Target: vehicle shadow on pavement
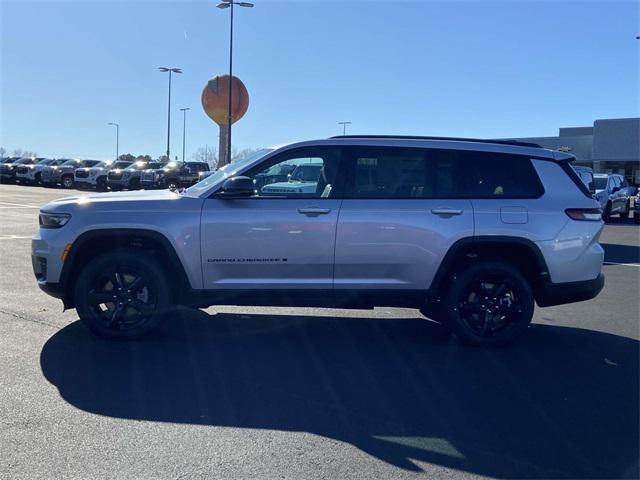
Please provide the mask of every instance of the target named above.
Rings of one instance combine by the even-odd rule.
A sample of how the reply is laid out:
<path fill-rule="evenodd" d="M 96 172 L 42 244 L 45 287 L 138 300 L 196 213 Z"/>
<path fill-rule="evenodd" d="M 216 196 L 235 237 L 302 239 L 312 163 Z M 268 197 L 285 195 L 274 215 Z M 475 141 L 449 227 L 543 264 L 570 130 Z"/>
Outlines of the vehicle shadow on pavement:
<path fill-rule="evenodd" d="M 605 251 L 605 255 L 604 262 L 629 263 L 640 263 L 640 247 L 629 245 L 603 243 L 601 245 Z"/>
<path fill-rule="evenodd" d="M 68 403 L 85 411 L 118 418 L 178 423 L 309 432 L 352 444 L 375 457 L 401 468 L 420 471 L 419 461 L 495 477 L 542 478 L 636 478 L 638 474 L 639 426 L 639 343 L 631 339 L 594 331 L 534 324 L 522 342 L 506 349 L 486 350 L 463 347 L 445 335 L 439 326 L 423 319 L 385 319 L 271 315 L 208 314 L 199 310 L 180 310 L 159 332 L 139 342 L 110 342 L 94 338 L 79 321 L 52 335 L 41 351 L 41 370 Z"/>

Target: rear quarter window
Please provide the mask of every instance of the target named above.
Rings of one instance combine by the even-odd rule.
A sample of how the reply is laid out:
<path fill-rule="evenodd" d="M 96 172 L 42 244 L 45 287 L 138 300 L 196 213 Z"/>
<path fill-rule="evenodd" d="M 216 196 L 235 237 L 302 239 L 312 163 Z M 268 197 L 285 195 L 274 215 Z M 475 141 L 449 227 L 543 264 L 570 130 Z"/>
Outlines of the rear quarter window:
<path fill-rule="evenodd" d="M 482 199 L 501 198 L 539 198 L 544 192 L 544 188 L 528 156 L 489 152 L 464 151 L 442 151 L 433 154 L 435 176 L 437 180 L 434 186 L 435 198 L 478 198 Z"/>

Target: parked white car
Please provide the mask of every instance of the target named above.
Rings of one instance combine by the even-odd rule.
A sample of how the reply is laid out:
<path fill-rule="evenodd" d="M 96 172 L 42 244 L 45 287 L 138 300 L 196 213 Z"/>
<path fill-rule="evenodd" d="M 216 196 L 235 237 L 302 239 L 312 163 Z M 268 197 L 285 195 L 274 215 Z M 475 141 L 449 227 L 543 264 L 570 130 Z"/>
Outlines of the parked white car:
<path fill-rule="evenodd" d="M 42 171 L 45 166 L 54 166 L 61 165 L 64 161 L 64 159 L 56 160 L 58 159 L 52 159 L 43 158 L 37 159 L 37 163 L 19 166 L 16 173 L 16 181 L 29 184 L 41 184 L 41 179 Z"/>
<path fill-rule="evenodd" d="M 100 191 L 107 191 L 107 176 L 109 171 L 113 169 L 125 169 L 133 163 L 129 161 L 111 161 L 103 161 L 91 167 L 84 167 L 76 169 L 74 173 L 74 179 L 76 187 L 81 188 L 94 188 Z"/>

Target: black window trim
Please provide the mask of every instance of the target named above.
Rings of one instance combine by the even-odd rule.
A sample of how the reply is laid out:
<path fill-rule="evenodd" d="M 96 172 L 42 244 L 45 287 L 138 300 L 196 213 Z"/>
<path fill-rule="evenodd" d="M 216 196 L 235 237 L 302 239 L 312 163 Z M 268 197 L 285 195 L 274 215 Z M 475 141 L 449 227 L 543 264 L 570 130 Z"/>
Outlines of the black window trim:
<path fill-rule="evenodd" d="M 533 196 L 508 196 L 504 195 L 498 196 L 457 196 L 435 197 L 349 197 L 344 195 L 345 189 L 343 187 L 341 193 L 343 194 L 340 198 L 344 200 L 381 200 L 385 201 L 404 200 L 467 200 L 471 201 L 476 200 L 531 200 L 541 198 L 546 192 L 543 184 L 533 164 L 530 164 L 540 188 L 540 194 Z M 511 156 L 518 157 L 518 161 L 528 160 L 530 162 L 535 159 L 554 160 L 544 157 L 536 157 L 524 154 L 519 154 L 508 152 L 490 152 L 471 150 L 423 147 L 387 146 L 359 145 L 349 145 L 342 148 L 373 148 L 396 149 L 406 149 L 427 151 L 431 150 L 461 152 L 475 152 L 489 154 L 507 155 Z M 340 167 L 342 170 L 345 160 L 344 155 L 341 159 Z"/>

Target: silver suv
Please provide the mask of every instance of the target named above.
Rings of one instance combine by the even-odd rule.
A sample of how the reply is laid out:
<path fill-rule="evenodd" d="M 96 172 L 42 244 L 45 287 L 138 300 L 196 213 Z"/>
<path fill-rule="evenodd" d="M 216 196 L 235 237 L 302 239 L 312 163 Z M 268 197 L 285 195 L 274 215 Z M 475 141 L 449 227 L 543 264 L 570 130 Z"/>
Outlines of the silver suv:
<path fill-rule="evenodd" d="M 95 334 L 114 339 L 135 339 L 154 329 L 176 304 L 201 308 L 213 305 L 311 306 L 353 308 L 385 306 L 418 308 L 428 317 L 449 327 L 463 342 L 483 346 L 506 345 L 525 331 L 532 319 L 534 304 L 549 306 L 591 299 L 603 288 L 602 266 L 604 251 L 597 241 L 603 227 L 600 206 L 570 166 L 573 156 L 526 143 L 419 137 L 359 136 L 302 142 L 258 152 L 253 156 L 226 166 L 188 189 L 98 194 L 65 198 L 46 204 L 39 213 L 40 231 L 32 240 L 33 267 L 40 288 L 63 300 L 65 308 L 75 307 L 80 317 Z M 313 190 L 263 194 L 253 180 L 278 165 L 322 165 Z"/>

